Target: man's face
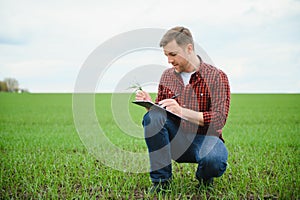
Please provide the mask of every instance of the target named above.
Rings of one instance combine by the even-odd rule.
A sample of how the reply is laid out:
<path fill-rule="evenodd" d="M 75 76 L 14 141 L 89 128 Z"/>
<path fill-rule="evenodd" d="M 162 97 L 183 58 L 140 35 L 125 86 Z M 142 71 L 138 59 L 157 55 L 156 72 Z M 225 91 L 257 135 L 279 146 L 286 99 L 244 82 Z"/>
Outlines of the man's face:
<path fill-rule="evenodd" d="M 187 48 L 183 47 L 180 47 L 175 40 L 174 40 L 170 42 L 165 46 L 163 47 L 164 53 L 168 58 L 168 63 L 172 64 L 174 68 L 178 73 L 186 71 L 189 62 L 188 59 L 188 52 Z"/>

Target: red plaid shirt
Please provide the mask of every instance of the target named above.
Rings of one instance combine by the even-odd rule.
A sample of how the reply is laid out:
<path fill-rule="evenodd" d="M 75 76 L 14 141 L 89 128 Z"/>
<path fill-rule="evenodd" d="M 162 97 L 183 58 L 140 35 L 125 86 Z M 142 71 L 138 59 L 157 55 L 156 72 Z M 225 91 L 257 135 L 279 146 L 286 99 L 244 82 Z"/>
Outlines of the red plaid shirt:
<path fill-rule="evenodd" d="M 185 108 L 200 112 L 203 112 L 204 122 L 204 126 L 199 126 L 190 122 L 181 120 L 182 126 L 185 131 L 193 132 L 204 135 L 211 135 L 218 136 L 223 142 L 222 133 L 222 129 L 225 125 L 229 110 L 230 102 L 230 89 L 228 79 L 226 75 L 223 71 L 201 61 L 200 66 L 196 72 L 191 77 L 188 85 L 186 87 L 184 84 L 180 74 L 175 72 L 176 71 L 172 68 L 165 70 L 161 77 L 158 90 L 158 94 L 155 102 L 157 103 L 164 99 L 170 98 L 176 94 L 181 94 L 177 99 L 178 104 Z"/>

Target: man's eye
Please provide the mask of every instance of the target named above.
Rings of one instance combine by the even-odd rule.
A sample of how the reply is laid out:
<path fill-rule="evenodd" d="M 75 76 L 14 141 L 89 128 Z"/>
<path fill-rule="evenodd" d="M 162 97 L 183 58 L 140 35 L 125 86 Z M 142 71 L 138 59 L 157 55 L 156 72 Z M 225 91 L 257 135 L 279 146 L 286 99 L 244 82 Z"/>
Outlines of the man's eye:
<path fill-rule="evenodd" d="M 170 53 L 170 56 L 176 56 L 178 54 L 174 53 Z"/>

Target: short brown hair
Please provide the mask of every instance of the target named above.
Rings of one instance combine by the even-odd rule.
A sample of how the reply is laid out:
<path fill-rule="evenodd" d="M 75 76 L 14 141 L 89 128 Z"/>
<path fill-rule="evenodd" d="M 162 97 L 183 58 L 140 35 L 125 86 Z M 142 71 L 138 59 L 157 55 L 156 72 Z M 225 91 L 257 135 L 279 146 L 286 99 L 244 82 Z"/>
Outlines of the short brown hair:
<path fill-rule="evenodd" d="M 163 47 L 167 45 L 167 44 L 175 39 L 175 40 L 180 47 L 184 46 L 188 44 L 192 44 L 194 48 L 194 44 L 192 35 L 189 29 L 186 28 L 181 26 L 178 26 L 173 28 L 169 30 L 168 30 L 162 38 L 160 42 L 160 47 Z"/>

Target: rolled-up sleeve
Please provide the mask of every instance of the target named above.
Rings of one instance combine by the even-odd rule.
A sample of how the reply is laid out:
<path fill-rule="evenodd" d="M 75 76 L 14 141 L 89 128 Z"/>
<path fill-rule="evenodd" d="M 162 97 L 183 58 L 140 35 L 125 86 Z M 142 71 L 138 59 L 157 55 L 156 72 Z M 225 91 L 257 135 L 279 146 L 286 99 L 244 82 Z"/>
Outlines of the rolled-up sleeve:
<path fill-rule="evenodd" d="M 223 71 L 219 70 L 217 71 L 221 72 L 217 74 L 214 79 L 209 85 L 211 98 L 211 106 L 209 111 L 207 111 L 203 112 L 204 124 L 204 126 L 209 126 L 209 127 L 214 129 L 215 130 L 219 130 L 223 128 L 226 122 L 228 115 L 230 104 L 230 88 L 228 79 L 226 75 Z"/>

